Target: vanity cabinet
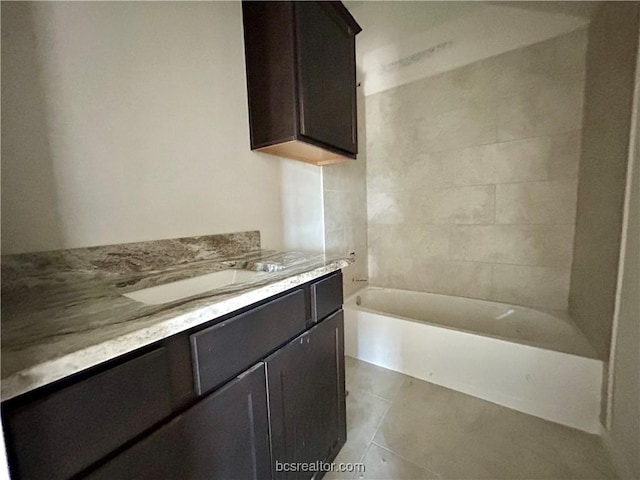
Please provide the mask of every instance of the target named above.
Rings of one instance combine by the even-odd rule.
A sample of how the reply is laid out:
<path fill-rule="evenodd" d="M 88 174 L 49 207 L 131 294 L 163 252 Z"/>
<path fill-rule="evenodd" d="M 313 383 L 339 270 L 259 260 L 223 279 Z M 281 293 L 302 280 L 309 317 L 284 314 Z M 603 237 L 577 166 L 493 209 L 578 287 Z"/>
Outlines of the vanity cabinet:
<path fill-rule="evenodd" d="M 274 466 L 286 463 L 312 463 L 316 461 L 331 462 L 346 440 L 346 423 L 344 382 L 343 312 L 338 311 L 276 352 L 266 360 L 271 411 L 270 420 L 272 436 L 272 451 Z M 285 480 L 320 478 L 321 472 L 289 472 L 283 469 L 274 468 L 274 479 Z"/>
<path fill-rule="evenodd" d="M 257 480 L 268 479 L 271 475 L 266 384 L 264 363 L 259 363 L 164 426 L 88 476 L 92 480 L 147 480 L 170 479 L 192 480 L 211 479 L 236 479 Z"/>
<path fill-rule="evenodd" d="M 342 299 L 342 274 L 336 272 L 111 361 L 3 403 L 2 415 L 11 472 L 13 480 L 86 478 L 93 479 L 229 479 L 312 478 L 298 475 L 281 476 L 274 462 L 331 461 L 346 440 Z"/>
<path fill-rule="evenodd" d="M 252 149 L 280 156 L 321 165 L 357 158 L 356 62 L 355 57 L 355 36 L 362 30 L 341 2 L 325 1 L 273 2 L 243 1 L 243 16 L 251 145 Z"/>
<path fill-rule="evenodd" d="M 62 480 L 78 473 L 102 458 L 135 436 L 140 434 L 170 415 L 175 405 L 173 401 L 168 350 L 161 346 L 132 359 L 42 396 L 19 398 L 2 405 L 5 424 L 5 431 L 9 436 L 7 443 L 11 460 L 12 478 Z"/>

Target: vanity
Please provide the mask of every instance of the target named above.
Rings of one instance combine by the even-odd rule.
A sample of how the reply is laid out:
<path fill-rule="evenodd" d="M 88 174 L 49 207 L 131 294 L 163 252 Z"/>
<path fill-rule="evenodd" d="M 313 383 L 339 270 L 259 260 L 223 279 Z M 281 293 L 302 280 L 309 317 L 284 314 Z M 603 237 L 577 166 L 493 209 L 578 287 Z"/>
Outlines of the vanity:
<path fill-rule="evenodd" d="M 251 280 L 162 305 L 141 303 L 121 293 L 142 285 L 153 275 L 167 275 L 167 269 L 152 265 L 153 270 L 113 274 L 102 291 L 113 292 L 108 303 L 116 313 L 124 304 L 130 309 L 122 321 L 140 327 L 118 333 L 118 321 L 95 327 L 92 344 L 79 348 L 87 331 L 68 333 L 77 347 L 50 359 L 55 380 L 32 377 L 33 389 L 3 370 L 3 420 L 12 478 L 21 479 L 174 479 L 312 479 L 322 478 L 316 462 L 331 462 L 346 440 L 342 295 L 342 268 L 347 262 L 315 255 L 266 253 L 251 246 L 234 255 L 217 252 L 213 260 L 185 262 L 179 270 L 190 279 L 199 276 L 190 274 L 238 264 L 239 259 L 289 259 L 289 265 L 280 271 L 254 276 Z M 20 348 L 14 340 L 14 346 L 3 345 L 3 359 L 14 365 L 11 355 Z M 64 343 L 64 330 L 48 339 Z M 225 313 L 202 320 L 210 309 Z M 117 355 L 118 344 L 128 352 Z M 84 299 L 84 312 L 92 301 Z M 82 369 L 82 362 L 93 364 Z M 66 365 L 67 374 L 59 369 Z"/>

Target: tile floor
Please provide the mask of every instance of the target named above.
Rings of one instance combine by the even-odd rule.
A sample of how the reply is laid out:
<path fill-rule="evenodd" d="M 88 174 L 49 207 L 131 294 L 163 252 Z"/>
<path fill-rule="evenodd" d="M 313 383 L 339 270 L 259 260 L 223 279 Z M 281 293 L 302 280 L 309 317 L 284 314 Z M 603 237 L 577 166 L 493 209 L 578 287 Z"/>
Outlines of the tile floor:
<path fill-rule="evenodd" d="M 617 478 L 599 437 L 556 424 L 351 358 L 346 356 L 347 417 L 348 439 L 335 462 L 364 462 L 366 472 L 351 474 L 327 474 L 324 479 L 537 479 L 561 480 L 610 479 Z"/>

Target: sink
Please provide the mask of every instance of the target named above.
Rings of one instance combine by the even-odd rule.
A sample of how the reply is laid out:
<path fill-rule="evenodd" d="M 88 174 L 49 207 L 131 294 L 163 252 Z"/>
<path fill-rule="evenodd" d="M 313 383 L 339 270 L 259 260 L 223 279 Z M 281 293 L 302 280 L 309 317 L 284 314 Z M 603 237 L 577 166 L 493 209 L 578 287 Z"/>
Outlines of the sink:
<path fill-rule="evenodd" d="M 186 298 L 216 289 L 250 281 L 265 276 L 267 272 L 261 271 L 253 271 L 238 269 L 230 269 L 176 281 L 123 294 L 124 296 L 145 304 L 154 305 L 166 303 Z"/>

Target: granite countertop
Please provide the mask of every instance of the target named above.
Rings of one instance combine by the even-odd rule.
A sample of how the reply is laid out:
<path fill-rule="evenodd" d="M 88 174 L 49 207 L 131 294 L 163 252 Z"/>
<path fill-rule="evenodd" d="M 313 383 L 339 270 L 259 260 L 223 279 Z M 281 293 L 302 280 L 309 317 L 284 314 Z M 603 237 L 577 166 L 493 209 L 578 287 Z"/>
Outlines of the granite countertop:
<path fill-rule="evenodd" d="M 260 250 L 259 232 L 244 232 L 240 234 L 221 235 L 32 254 L 16 255 L 2 258 L 2 371 L 1 392 L 3 401 L 186 330 L 347 266 L 350 260 L 317 254 Z M 283 270 L 265 273 L 250 281 L 231 285 L 177 301 L 156 305 L 147 305 L 125 297 L 123 293 L 231 268 L 242 268 L 247 262 L 266 262 L 285 266 Z"/>

